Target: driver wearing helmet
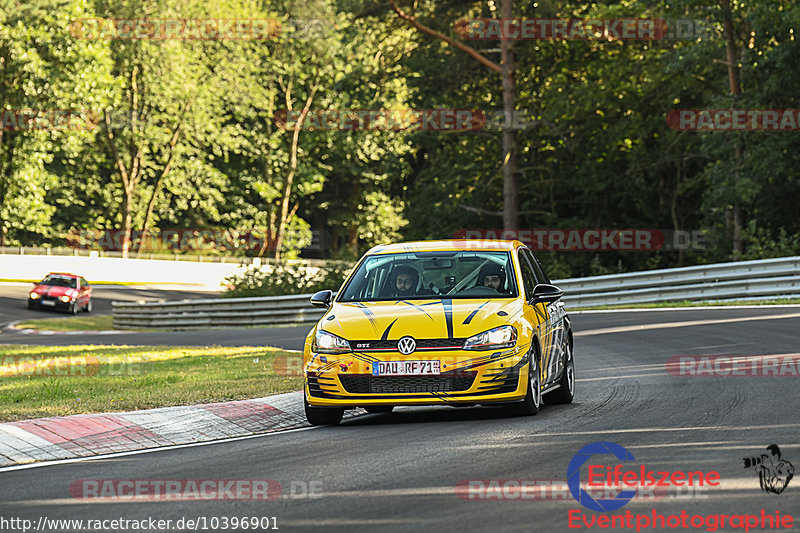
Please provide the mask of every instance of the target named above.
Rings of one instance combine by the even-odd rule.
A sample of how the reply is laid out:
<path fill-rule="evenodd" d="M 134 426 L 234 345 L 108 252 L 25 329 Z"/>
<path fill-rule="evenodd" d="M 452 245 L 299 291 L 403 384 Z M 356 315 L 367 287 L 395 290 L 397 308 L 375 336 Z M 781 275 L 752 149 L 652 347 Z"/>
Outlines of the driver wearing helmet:
<path fill-rule="evenodd" d="M 415 269 L 408 266 L 402 265 L 394 268 L 391 272 L 389 277 L 386 291 L 388 296 L 399 297 L 401 298 L 416 295 L 419 275 Z"/>
<path fill-rule="evenodd" d="M 503 269 L 501 266 L 494 263 L 490 263 L 482 266 L 479 272 L 476 286 L 483 286 L 491 288 L 499 292 L 504 292 L 504 286 L 505 274 Z"/>

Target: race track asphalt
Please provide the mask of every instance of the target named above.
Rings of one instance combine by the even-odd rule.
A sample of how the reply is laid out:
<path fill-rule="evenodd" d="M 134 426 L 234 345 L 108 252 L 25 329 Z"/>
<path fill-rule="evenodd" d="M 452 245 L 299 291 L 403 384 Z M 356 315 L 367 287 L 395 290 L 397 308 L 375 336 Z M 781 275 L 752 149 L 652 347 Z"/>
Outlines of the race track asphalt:
<path fill-rule="evenodd" d="M 588 518 L 601 515 L 585 508 L 561 491 L 543 500 L 479 501 L 459 498 L 455 486 L 470 480 L 565 480 L 569 461 L 584 445 L 606 440 L 623 446 L 650 471 L 719 471 L 723 484 L 681 496 L 672 489 L 662 498 L 634 500 L 615 513 L 701 514 L 800 513 L 800 479 L 796 476 L 780 496 L 762 491 L 754 468 L 744 469 L 742 458 L 761 455 L 769 444 L 779 444 L 785 458 L 800 467 L 799 377 L 703 376 L 670 375 L 665 366 L 669 358 L 678 355 L 750 355 L 797 354 L 800 307 L 775 307 L 756 309 L 701 309 L 574 314 L 577 396 L 573 405 L 544 407 L 537 417 L 511 418 L 498 408 L 404 408 L 388 415 L 366 415 L 333 427 L 316 428 L 204 445 L 0 472 L 0 518 L 25 518 L 37 523 L 41 517 L 83 519 L 169 519 L 174 522 L 182 517 L 275 517 L 280 531 L 568 531 L 571 510 Z M 158 480 L 277 479 L 287 496 L 274 501 L 86 501 L 70 496 L 70 483 L 90 479 L 154 479 Z M 280 333 L 275 327 L 259 330 L 264 344 L 274 344 Z M 313 499 L 303 495 L 309 488 L 315 488 Z M 570 531 L 588 531 L 585 525 Z"/>
<path fill-rule="evenodd" d="M 100 314 L 111 314 L 113 301 L 136 301 L 140 300 L 153 301 L 164 299 L 170 300 L 179 299 L 215 298 L 218 293 L 196 291 L 153 288 L 145 288 L 130 286 L 99 285 L 93 287 L 93 312 Z M 0 283 L 0 326 L 12 321 L 27 319 L 63 318 L 71 315 L 50 310 L 32 309 L 27 309 L 27 297 L 34 284 L 24 283 Z"/>

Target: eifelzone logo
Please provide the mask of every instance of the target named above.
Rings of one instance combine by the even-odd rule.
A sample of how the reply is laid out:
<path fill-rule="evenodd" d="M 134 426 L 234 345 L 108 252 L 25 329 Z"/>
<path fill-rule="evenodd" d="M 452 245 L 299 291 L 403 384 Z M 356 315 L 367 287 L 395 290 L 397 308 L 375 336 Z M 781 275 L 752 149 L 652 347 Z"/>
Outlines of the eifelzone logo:
<path fill-rule="evenodd" d="M 567 483 L 572 496 L 583 506 L 595 511 L 604 512 L 616 510 L 626 505 L 636 494 L 636 490 L 622 490 L 614 498 L 597 500 L 581 487 L 580 469 L 593 455 L 602 454 L 612 454 L 622 461 L 634 461 L 634 456 L 623 447 L 613 442 L 594 442 L 580 449 L 569 463 L 567 473 Z"/>
<path fill-rule="evenodd" d="M 667 490 L 671 487 L 692 489 L 696 487 L 717 487 L 720 483 L 720 474 L 715 471 L 691 471 L 671 470 L 657 471 L 648 469 L 645 464 L 619 464 L 612 466 L 599 465 L 597 460 L 590 460 L 596 455 L 612 455 L 622 462 L 635 461 L 634 456 L 621 445 L 611 442 L 602 441 L 592 443 L 580 449 L 569 463 L 567 473 L 567 483 L 572 496 L 583 506 L 594 511 L 605 512 L 617 510 L 624 506 L 635 497 L 640 489 L 647 490 L 661 486 Z M 595 494 L 600 489 L 605 489 L 601 493 L 613 496 L 595 499 L 589 491 L 594 489 Z M 581 478 L 581 469 L 585 464 L 588 476 L 585 484 Z M 613 490 L 624 489 L 618 492 L 614 495 Z"/>
<path fill-rule="evenodd" d="M 754 468 L 758 474 L 761 489 L 766 493 L 780 494 L 784 491 L 793 477 L 794 471 L 793 464 L 783 458 L 779 447 L 776 443 L 766 447 L 770 454 L 763 454 L 759 457 L 748 457 L 743 459 L 744 464 L 744 468 Z"/>

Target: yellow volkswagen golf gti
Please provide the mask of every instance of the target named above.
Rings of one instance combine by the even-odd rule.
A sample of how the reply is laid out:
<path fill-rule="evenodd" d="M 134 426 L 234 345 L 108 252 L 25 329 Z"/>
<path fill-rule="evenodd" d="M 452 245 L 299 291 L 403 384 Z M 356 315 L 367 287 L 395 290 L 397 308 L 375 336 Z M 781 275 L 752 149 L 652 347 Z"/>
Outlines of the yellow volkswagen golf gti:
<path fill-rule="evenodd" d="M 345 410 L 361 407 L 372 413 L 385 413 L 400 405 L 504 405 L 512 415 L 537 415 L 543 400 L 547 403 L 572 403 L 575 384 L 572 329 L 561 300 L 562 291 L 551 284 L 535 255 L 520 241 L 456 240 L 415 242 L 378 246 L 364 254 L 335 296 L 330 289 L 313 294 L 311 304 L 328 310 L 306 338 L 304 350 L 305 410 L 308 421 L 315 426 L 339 424 Z"/>

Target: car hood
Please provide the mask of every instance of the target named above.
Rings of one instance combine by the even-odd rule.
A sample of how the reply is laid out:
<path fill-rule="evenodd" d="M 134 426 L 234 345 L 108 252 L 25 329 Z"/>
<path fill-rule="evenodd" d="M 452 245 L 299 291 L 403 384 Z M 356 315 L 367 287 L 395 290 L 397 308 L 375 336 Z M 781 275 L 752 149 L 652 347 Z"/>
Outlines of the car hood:
<path fill-rule="evenodd" d="M 73 295 L 76 291 L 76 289 L 67 287 L 47 285 L 36 285 L 31 292 L 36 292 L 42 295 L 50 296 L 55 297 L 59 297 L 65 295 L 69 296 Z"/>
<path fill-rule="evenodd" d="M 453 338 L 466 338 L 491 328 L 507 323 L 522 311 L 521 301 L 514 299 L 433 299 L 429 300 L 409 300 L 382 302 L 335 303 L 317 327 L 349 340 L 375 340 L 382 339 L 395 340 L 407 335 L 420 339 Z"/>

